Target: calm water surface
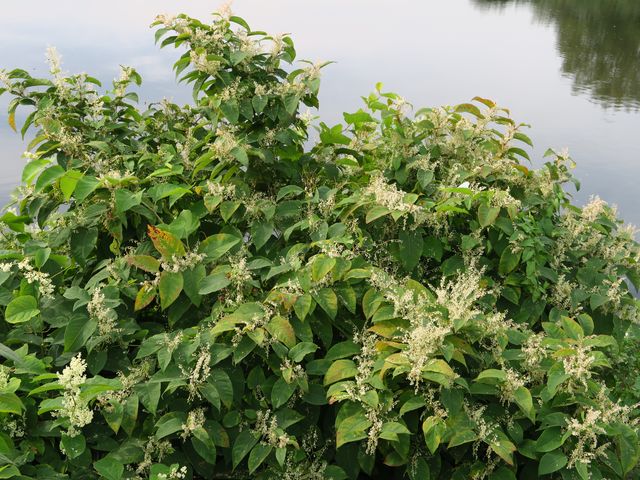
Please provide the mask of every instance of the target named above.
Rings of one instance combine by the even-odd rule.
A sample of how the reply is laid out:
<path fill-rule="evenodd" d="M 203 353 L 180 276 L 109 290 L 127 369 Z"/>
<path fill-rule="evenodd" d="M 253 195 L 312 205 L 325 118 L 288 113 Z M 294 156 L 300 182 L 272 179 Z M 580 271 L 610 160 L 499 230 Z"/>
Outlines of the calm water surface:
<path fill-rule="evenodd" d="M 583 183 L 575 198 L 580 204 L 595 194 L 618 206 L 624 219 L 640 225 L 640 62 L 640 0 L 432 0 L 428 1 L 327 0 L 312 2 L 293 0 L 236 0 L 233 9 L 256 29 L 292 33 L 300 58 L 337 61 L 324 70 L 320 115 L 325 122 L 340 122 L 341 112 L 360 108 L 360 97 L 371 91 L 378 80 L 387 88 L 403 95 L 417 107 L 464 102 L 479 94 L 510 108 L 515 119 L 533 125 L 529 133 L 536 144 L 532 157 L 537 165 L 547 147 L 568 147 L 578 165 L 575 173 Z M 154 46 L 152 33 L 147 27 L 157 13 L 182 11 L 205 20 L 218 3 L 208 1 L 126 0 L 95 2 L 29 0 L 25 2 L 5 2 L 0 20 L 0 67 L 24 67 L 34 74 L 45 75 L 44 50 L 52 44 L 62 53 L 65 69 L 71 72 L 86 71 L 108 83 L 118 72 L 119 64 L 135 66 L 145 79 L 139 94 L 146 101 L 167 97 L 179 102 L 189 102 L 189 91 L 176 85 L 170 66 L 178 54 L 171 50 L 160 51 Z M 4 112 L 8 98 L 0 97 L 0 200 L 3 204 L 21 176 L 23 143 L 8 127 Z"/>

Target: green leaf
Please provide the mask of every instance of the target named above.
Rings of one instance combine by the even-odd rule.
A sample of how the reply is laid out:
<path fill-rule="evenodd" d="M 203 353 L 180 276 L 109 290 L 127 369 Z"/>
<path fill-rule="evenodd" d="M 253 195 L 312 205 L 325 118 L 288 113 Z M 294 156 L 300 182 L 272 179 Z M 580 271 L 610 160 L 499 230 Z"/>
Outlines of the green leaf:
<path fill-rule="evenodd" d="M 405 271 L 409 272 L 413 271 L 418 264 L 423 251 L 423 235 L 417 230 L 408 231 L 406 230 L 402 230 L 399 235 L 400 244 L 399 245 L 399 258 Z"/>
<path fill-rule="evenodd" d="M 65 452 L 66 455 L 70 460 L 79 456 L 85 451 L 86 447 L 86 442 L 85 438 L 82 434 L 78 434 L 74 436 L 70 436 L 62 433 L 61 440 L 61 445 Z"/>
<path fill-rule="evenodd" d="M 235 469 L 256 444 L 258 440 L 250 430 L 244 430 L 240 432 L 234 443 L 232 450 L 232 461 L 233 469 Z"/>
<path fill-rule="evenodd" d="M 377 205 L 369 209 L 366 215 L 365 219 L 366 223 L 370 223 L 392 212 L 388 208 L 381 206 Z"/>
<path fill-rule="evenodd" d="M 193 436 L 191 440 L 193 446 L 197 453 L 207 462 L 212 465 L 216 464 L 217 449 L 213 441 L 206 430 L 202 427 L 193 430 Z"/>
<path fill-rule="evenodd" d="M 0 468 L 0 479 L 11 479 L 16 478 L 21 476 L 21 473 L 18 468 L 14 465 L 9 464 L 1 467 Z"/>
<path fill-rule="evenodd" d="M 338 448 L 345 444 L 361 440 L 367 437 L 367 430 L 371 425 L 371 423 L 363 413 L 359 413 L 346 418 L 341 421 L 336 430 L 336 447 Z"/>
<path fill-rule="evenodd" d="M 535 411 L 532 398 L 531 393 L 526 387 L 523 386 L 516 389 L 514 393 L 514 398 L 516 403 L 527 417 L 533 422 L 535 422 Z"/>
<path fill-rule="evenodd" d="M 148 284 L 143 284 L 139 290 L 136 296 L 134 306 L 134 312 L 142 309 L 149 305 L 155 298 L 157 294 L 156 288 L 152 285 Z"/>
<path fill-rule="evenodd" d="M 275 228 L 272 222 L 260 221 L 253 224 L 251 228 L 251 235 L 252 241 L 256 249 L 259 250 L 265 245 L 274 232 Z"/>
<path fill-rule="evenodd" d="M 291 397 L 296 389 L 295 384 L 288 384 L 283 378 L 279 378 L 275 383 L 272 389 L 271 396 L 271 402 L 274 409 L 277 409 L 284 405 Z"/>
<path fill-rule="evenodd" d="M 478 209 L 478 219 L 480 226 L 484 228 L 494 223 L 497 217 L 500 212 L 500 208 L 496 207 L 492 207 L 486 203 L 482 203 Z"/>
<path fill-rule="evenodd" d="M 434 454 L 438 448 L 446 431 L 446 427 L 441 418 L 435 416 L 431 416 L 426 418 L 422 425 L 422 429 L 426 445 L 431 453 Z"/>
<path fill-rule="evenodd" d="M 114 194 L 115 198 L 115 213 L 119 215 L 125 212 L 135 206 L 139 205 L 141 202 L 143 192 L 139 191 L 135 193 L 125 189 L 117 189 Z"/>
<path fill-rule="evenodd" d="M 183 412 L 171 412 L 162 416 L 156 423 L 156 429 L 155 438 L 160 439 L 177 432 L 182 431 L 182 426 L 186 421 L 186 414 Z"/>
<path fill-rule="evenodd" d="M 21 400 L 15 393 L 9 392 L 0 392 L 0 413 L 8 413 L 12 414 L 21 415 L 25 408 Z"/>
<path fill-rule="evenodd" d="M 289 351 L 288 355 L 291 360 L 297 363 L 301 362 L 307 354 L 313 353 L 319 348 L 316 344 L 309 342 L 302 342 L 297 344 Z"/>
<path fill-rule="evenodd" d="M 66 327 L 64 335 L 64 351 L 78 351 L 83 347 L 96 329 L 97 327 L 97 322 L 93 319 L 88 319 L 85 315 L 77 313 L 71 317 Z"/>
<path fill-rule="evenodd" d="M 267 326 L 267 330 L 278 340 L 286 345 L 287 347 L 292 348 L 296 343 L 296 339 L 295 332 L 290 322 L 283 316 L 276 315 L 271 320 Z"/>
<path fill-rule="evenodd" d="M 155 273 L 159 272 L 160 265 L 160 261 L 153 257 L 149 255 L 131 255 L 126 258 L 129 264 L 133 265 L 147 272 Z"/>
<path fill-rule="evenodd" d="M 15 298 L 8 304 L 5 313 L 5 321 L 12 324 L 24 323 L 28 321 L 39 314 L 40 312 L 36 298 L 30 295 L 24 295 Z"/>
<path fill-rule="evenodd" d="M 200 288 L 198 292 L 201 295 L 207 295 L 218 291 L 228 286 L 231 282 L 227 274 L 227 270 L 220 272 L 212 274 L 206 277 L 202 280 Z"/>
<path fill-rule="evenodd" d="M 97 178 L 89 175 L 85 175 L 79 179 L 75 187 L 74 193 L 74 197 L 78 202 L 82 202 L 85 199 L 99 186 L 100 182 Z"/>
<path fill-rule="evenodd" d="M 66 173 L 63 167 L 59 165 L 55 165 L 45 169 L 42 173 L 41 173 L 36 181 L 35 188 L 36 192 L 40 192 L 46 187 L 52 184 Z"/>
<path fill-rule="evenodd" d="M 168 308 L 179 296 L 183 288 L 184 280 L 181 272 L 175 272 L 163 271 L 160 275 L 158 287 L 160 298 L 161 308 L 164 310 Z"/>
<path fill-rule="evenodd" d="M 122 478 L 124 471 L 124 465 L 118 461 L 114 458 L 109 455 L 93 463 L 94 468 L 100 475 L 108 480 L 119 480 Z"/>
<path fill-rule="evenodd" d="M 555 472 L 563 468 L 567 465 L 568 461 L 567 457 L 561 451 L 555 451 L 544 454 L 540 461 L 538 468 L 538 475 L 547 475 Z"/>
<path fill-rule="evenodd" d="M 332 257 L 325 255 L 318 255 L 314 260 L 312 266 L 312 277 L 315 282 L 318 282 L 322 279 L 335 267 L 336 263 L 336 259 Z"/>
<path fill-rule="evenodd" d="M 263 463 L 272 451 L 273 447 L 267 444 L 258 443 L 253 448 L 250 453 L 248 461 L 249 473 L 253 474 L 258 467 Z"/>
<path fill-rule="evenodd" d="M 241 242 L 242 239 L 236 236 L 228 234 L 216 234 L 207 238 L 200 244 L 199 251 L 201 253 L 206 254 L 209 260 L 216 260 L 226 253 L 232 248 Z"/>
<path fill-rule="evenodd" d="M 468 429 L 461 429 L 456 431 L 455 431 L 448 445 L 448 448 L 451 448 L 471 442 L 476 441 L 478 438 L 477 434 L 472 430 Z"/>
<path fill-rule="evenodd" d="M 59 183 L 60 189 L 62 192 L 65 200 L 68 201 L 73 194 L 79 181 L 83 176 L 82 172 L 75 170 L 68 170 L 60 179 Z"/>
<path fill-rule="evenodd" d="M 353 361 L 348 359 L 341 359 L 333 362 L 327 371 L 324 378 L 324 385 L 329 385 L 342 380 L 355 377 L 358 372 L 357 367 Z"/>
<path fill-rule="evenodd" d="M 540 436 L 536 441 L 536 451 L 541 452 L 550 452 L 559 448 L 564 444 L 565 438 L 561 427 L 556 426 L 545 429 Z"/>
<path fill-rule="evenodd" d="M 71 237 L 71 252 L 72 256 L 80 265 L 84 265 L 95 248 L 98 237 L 98 228 L 80 228 Z"/>
<path fill-rule="evenodd" d="M 320 306 L 332 319 L 336 319 L 338 308 L 338 301 L 337 297 L 335 293 L 332 289 L 328 288 L 323 288 L 314 294 L 312 294 L 313 298 Z"/>
<path fill-rule="evenodd" d="M 224 115 L 231 124 L 237 123 L 239 116 L 239 106 L 235 98 L 230 100 L 222 103 L 220 107 L 221 110 Z"/>
<path fill-rule="evenodd" d="M 304 294 L 299 296 L 294 304 L 294 310 L 298 318 L 303 321 L 309 313 L 312 305 L 313 300 L 311 294 Z"/>
<path fill-rule="evenodd" d="M 502 275 L 506 275 L 512 271 L 516 268 L 520 260 L 521 252 L 514 253 L 509 246 L 504 249 L 500 258 L 498 271 Z"/>

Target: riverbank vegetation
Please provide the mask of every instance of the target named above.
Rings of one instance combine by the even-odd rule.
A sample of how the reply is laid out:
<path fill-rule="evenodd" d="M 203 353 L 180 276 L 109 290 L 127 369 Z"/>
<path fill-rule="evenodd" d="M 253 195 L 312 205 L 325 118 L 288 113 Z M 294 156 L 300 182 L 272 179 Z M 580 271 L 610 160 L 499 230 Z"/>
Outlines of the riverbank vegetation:
<path fill-rule="evenodd" d="M 377 87 L 357 112 L 344 113 L 344 125 L 317 124 L 307 109 L 317 107 L 322 64 L 298 63 L 292 38 L 252 31 L 245 21 L 223 10 L 209 24 L 181 15 L 156 19 L 156 38 L 162 47 L 180 47 L 175 72 L 193 87 L 193 104 L 180 106 L 165 100 L 141 108 L 131 87 L 142 82 L 135 70 L 127 66 L 108 92 L 90 75 L 65 75 L 55 50 L 49 52 L 52 78 L 38 80 L 22 69 L 2 72 L 0 92 L 11 96 L 9 123 L 31 137 L 24 174 L 13 207 L 1 216 L 0 321 L 0 478 L 81 479 L 278 478 L 292 480 L 380 478 L 509 480 L 517 478 L 620 479 L 638 476 L 638 301 L 629 293 L 629 284 L 640 285 L 639 248 L 632 229 L 616 218 L 615 210 L 596 197 L 582 209 L 573 205 L 564 187 L 574 181 L 567 152 L 549 150 L 544 167 L 532 168 L 526 151 L 531 141 L 506 110 L 483 98 L 453 107 L 414 109 L 400 96 Z M 23 125 L 15 125 L 17 107 L 29 113 Z"/>

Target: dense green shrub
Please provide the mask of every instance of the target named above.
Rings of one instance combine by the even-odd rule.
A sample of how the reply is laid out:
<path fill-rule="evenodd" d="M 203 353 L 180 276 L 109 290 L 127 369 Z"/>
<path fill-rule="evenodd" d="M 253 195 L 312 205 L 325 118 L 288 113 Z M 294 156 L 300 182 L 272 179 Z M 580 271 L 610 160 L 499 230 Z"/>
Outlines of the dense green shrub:
<path fill-rule="evenodd" d="M 538 170 L 520 164 L 530 140 L 502 109 L 482 98 L 460 106 L 412 111 L 400 96 L 378 90 L 364 99 L 366 109 L 343 115 L 347 126 L 319 124 L 319 140 L 310 148 L 310 116 L 299 114 L 301 105 L 316 107 L 321 64 L 293 70 L 295 51 L 290 38 L 251 31 L 244 21 L 223 11 L 210 26 L 188 17 L 158 17 L 157 41 L 187 48 L 175 68 L 193 87 L 194 105 L 180 106 L 164 101 L 140 110 L 128 85 L 141 82 L 137 72 L 126 67 L 110 92 L 96 94 L 91 76 L 63 76 L 55 51 L 51 53 L 52 80 L 35 79 L 22 69 L 2 73 L 3 91 L 12 95 L 9 120 L 14 128 L 16 107 L 30 107 L 22 132 L 37 127 L 13 210 L 2 215 L 0 357 L 0 478 L 125 478 L 440 479 L 591 478 L 638 478 L 638 305 L 626 283 L 640 283 L 638 244 L 608 206 L 596 198 L 582 210 L 572 205 L 562 186 L 572 180 L 568 155 L 549 151 L 550 160 Z"/>

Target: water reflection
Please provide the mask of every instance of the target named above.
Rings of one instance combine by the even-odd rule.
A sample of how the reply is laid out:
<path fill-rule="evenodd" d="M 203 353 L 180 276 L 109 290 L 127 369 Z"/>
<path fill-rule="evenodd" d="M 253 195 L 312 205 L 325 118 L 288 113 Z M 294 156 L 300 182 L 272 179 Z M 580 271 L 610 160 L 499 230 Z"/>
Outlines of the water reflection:
<path fill-rule="evenodd" d="M 586 92 L 597 102 L 604 106 L 619 109 L 640 110 L 640 1 L 634 0 L 472 0 L 475 5 L 486 8 L 500 8 L 510 4 L 530 4 L 538 20 L 546 24 L 555 25 L 557 32 L 557 49 L 562 58 L 562 72 L 573 79 L 573 87 L 576 92 Z"/>

